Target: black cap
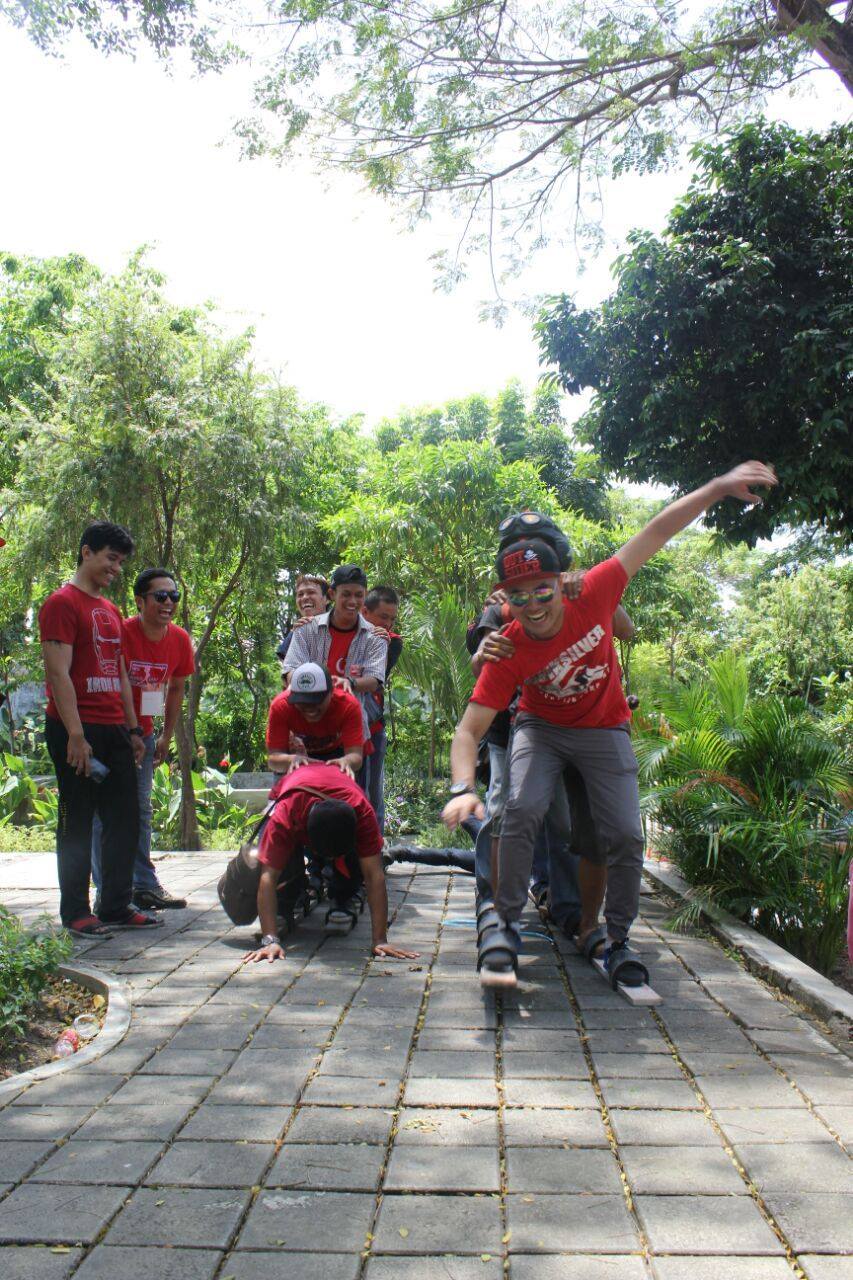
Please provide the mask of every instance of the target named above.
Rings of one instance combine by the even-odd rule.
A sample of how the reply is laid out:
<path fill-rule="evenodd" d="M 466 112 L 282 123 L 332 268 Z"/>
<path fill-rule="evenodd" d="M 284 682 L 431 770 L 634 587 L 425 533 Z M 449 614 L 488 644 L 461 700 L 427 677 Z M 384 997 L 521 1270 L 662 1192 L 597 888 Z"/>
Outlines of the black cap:
<path fill-rule="evenodd" d="M 307 824 L 307 837 L 310 848 L 320 859 L 328 860 L 356 853 L 356 814 L 352 806 L 340 800 L 328 799 L 313 805 L 309 812 Z"/>
<path fill-rule="evenodd" d="M 353 564 L 338 566 L 332 573 L 330 583 L 332 588 L 347 584 L 360 585 L 367 589 L 367 578 L 361 567 Z"/>
<path fill-rule="evenodd" d="M 560 571 L 569 570 L 574 556 L 567 537 L 551 518 L 529 509 L 509 516 L 502 520 L 498 528 L 500 537 L 498 552 L 502 551 L 511 544 L 521 539 L 540 539 L 552 545 L 560 558 Z"/>
<path fill-rule="evenodd" d="M 538 538 L 519 540 L 510 544 L 499 552 L 496 563 L 496 575 L 501 587 L 509 587 L 521 580 L 554 575 L 558 575 L 561 571 L 560 559 L 556 550 L 551 544 Z"/>

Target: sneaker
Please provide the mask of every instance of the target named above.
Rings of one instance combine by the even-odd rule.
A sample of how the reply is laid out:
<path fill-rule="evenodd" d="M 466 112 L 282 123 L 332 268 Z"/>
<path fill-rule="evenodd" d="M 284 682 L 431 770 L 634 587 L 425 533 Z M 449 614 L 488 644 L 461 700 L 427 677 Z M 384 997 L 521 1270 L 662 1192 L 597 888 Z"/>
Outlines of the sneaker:
<path fill-rule="evenodd" d="M 102 922 L 112 929 L 142 929 L 161 926 L 162 921 L 153 916 L 130 907 L 119 919 Z"/>
<path fill-rule="evenodd" d="M 157 910 L 172 909 L 184 909 L 187 905 L 187 899 L 173 896 L 161 886 L 154 890 L 134 889 L 133 894 L 133 901 L 136 906 L 143 909 Z"/>

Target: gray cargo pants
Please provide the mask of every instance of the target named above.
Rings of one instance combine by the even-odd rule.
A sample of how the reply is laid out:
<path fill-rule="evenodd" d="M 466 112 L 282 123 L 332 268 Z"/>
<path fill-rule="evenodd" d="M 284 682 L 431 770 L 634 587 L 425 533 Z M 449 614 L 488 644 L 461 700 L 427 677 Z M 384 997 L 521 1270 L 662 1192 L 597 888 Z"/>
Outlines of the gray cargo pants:
<path fill-rule="evenodd" d="M 640 815 L 636 760 L 627 728 L 563 728 L 522 712 L 516 720 L 509 762 L 509 790 L 501 824 L 498 884 L 494 902 L 500 914 L 509 921 L 518 920 L 525 906 L 535 838 L 566 764 L 574 765 L 583 779 L 597 839 L 582 852 L 607 865 L 608 873 L 604 913 L 609 935 L 617 942 L 626 938 L 638 910 L 644 843 Z"/>

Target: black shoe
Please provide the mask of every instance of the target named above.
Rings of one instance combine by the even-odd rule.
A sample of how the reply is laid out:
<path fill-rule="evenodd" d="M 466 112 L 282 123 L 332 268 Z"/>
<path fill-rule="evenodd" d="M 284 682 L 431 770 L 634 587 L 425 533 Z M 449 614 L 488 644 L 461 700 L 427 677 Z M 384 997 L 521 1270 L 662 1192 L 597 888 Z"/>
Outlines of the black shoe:
<path fill-rule="evenodd" d="M 175 897 L 160 886 L 157 890 L 133 890 L 133 900 L 136 906 L 143 909 L 163 910 L 168 909 L 184 909 L 187 905 L 187 899 Z"/>

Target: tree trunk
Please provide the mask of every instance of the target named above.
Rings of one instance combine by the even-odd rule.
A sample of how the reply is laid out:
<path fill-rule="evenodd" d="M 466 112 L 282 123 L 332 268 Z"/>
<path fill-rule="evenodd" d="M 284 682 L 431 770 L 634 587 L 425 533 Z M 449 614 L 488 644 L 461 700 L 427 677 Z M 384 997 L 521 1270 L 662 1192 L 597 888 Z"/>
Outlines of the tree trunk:
<path fill-rule="evenodd" d="M 201 850 L 202 846 L 192 775 L 192 767 L 194 751 L 193 737 L 187 724 L 183 708 L 176 723 L 176 735 L 181 781 L 181 850 L 196 851 Z"/>
<path fill-rule="evenodd" d="M 826 12 L 821 0 L 773 0 L 780 24 L 788 30 L 795 32 L 805 27 L 812 27 L 818 34 L 809 38 L 809 43 L 840 78 L 849 92 L 853 95 L 853 26 L 848 18 L 841 22 Z"/>
<path fill-rule="evenodd" d="M 434 778 L 435 772 L 436 738 L 436 716 L 434 708 L 431 705 L 430 714 L 430 733 L 429 756 L 429 779 L 431 782 Z"/>

